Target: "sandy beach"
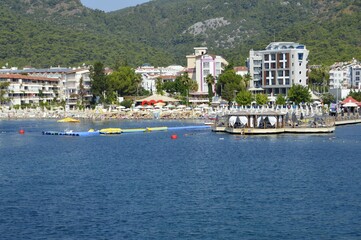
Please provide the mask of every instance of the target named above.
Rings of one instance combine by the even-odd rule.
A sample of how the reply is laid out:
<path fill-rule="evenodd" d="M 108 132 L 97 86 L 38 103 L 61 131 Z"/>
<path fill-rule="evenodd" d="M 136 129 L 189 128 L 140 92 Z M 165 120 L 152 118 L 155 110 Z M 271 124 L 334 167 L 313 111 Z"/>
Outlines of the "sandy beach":
<path fill-rule="evenodd" d="M 71 117 L 79 119 L 104 120 L 109 119 L 203 119 L 207 119 L 209 115 L 209 111 L 207 110 L 198 111 L 194 110 L 174 109 L 175 110 L 157 109 L 152 110 L 144 109 L 136 109 L 114 110 L 110 111 L 106 110 L 95 110 L 91 109 L 83 110 L 71 110 L 67 111 L 61 110 L 54 110 L 32 109 L 8 109 L 4 108 L 0 110 L 0 119 L 46 119 L 61 119 L 67 117 Z"/>

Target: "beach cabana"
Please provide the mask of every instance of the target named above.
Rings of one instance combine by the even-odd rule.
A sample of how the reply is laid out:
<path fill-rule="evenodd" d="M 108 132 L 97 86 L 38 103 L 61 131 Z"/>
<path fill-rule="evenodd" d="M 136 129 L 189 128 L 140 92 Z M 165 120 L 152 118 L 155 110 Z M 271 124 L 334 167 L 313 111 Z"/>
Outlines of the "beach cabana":
<path fill-rule="evenodd" d="M 360 106 L 361 103 L 354 99 L 353 97 L 349 96 L 340 103 L 344 106 L 347 105 L 345 104 L 352 105 L 352 107 L 355 107 Z M 354 103 L 352 104 L 349 103 Z"/>
<path fill-rule="evenodd" d="M 150 96 L 142 99 L 136 100 L 137 103 L 144 103 L 142 102 L 152 103 L 154 104 L 160 102 L 168 103 L 172 103 L 179 102 L 180 100 L 166 96 L 158 95 L 159 94 L 154 94 Z"/>

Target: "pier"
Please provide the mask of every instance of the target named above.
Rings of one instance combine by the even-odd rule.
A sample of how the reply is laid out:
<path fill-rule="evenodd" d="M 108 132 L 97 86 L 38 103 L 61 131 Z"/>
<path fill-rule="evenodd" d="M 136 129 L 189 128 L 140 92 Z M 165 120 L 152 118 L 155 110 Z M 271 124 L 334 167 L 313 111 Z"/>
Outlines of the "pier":
<path fill-rule="evenodd" d="M 346 116 L 330 116 L 325 114 L 321 115 L 316 115 L 304 117 L 302 114 L 297 116 L 295 112 L 289 114 L 288 112 L 270 111 L 261 112 L 253 111 L 238 111 L 218 118 L 212 128 L 212 131 L 217 132 L 224 132 L 232 134 L 248 135 L 267 134 L 280 134 L 284 133 L 301 134 L 318 134 L 331 133 L 335 131 L 336 126 L 361 123 L 361 119 L 358 113 Z"/>

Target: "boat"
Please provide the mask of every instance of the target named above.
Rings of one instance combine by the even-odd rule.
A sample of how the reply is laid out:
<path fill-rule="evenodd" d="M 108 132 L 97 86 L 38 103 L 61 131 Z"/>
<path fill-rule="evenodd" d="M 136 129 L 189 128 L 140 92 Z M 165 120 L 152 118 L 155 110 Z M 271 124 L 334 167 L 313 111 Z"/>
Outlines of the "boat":
<path fill-rule="evenodd" d="M 80 121 L 80 120 L 68 117 L 66 118 L 64 118 L 57 121 L 57 122 L 64 123 L 79 123 Z"/>
<path fill-rule="evenodd" d="M 121 128 L 105 128 L 98 131 L 100 132 L 98 133 L 103 134 L 121 134 L 122 130 Z"/>

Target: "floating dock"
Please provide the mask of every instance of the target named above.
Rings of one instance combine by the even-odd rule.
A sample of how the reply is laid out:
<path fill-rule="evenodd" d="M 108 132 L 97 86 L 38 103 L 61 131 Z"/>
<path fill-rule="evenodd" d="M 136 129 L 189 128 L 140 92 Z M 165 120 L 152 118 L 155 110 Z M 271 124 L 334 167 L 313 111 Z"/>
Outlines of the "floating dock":
<path fill-rule="evenodd" d="M 211 126 L 206 125 L 206 126 L 201 125 L 203 126 L 193 126 L 171 127 L 158 127 L 136 128 L 127 129 L 115 128 L 105 128 L 98 131 L 91 130 L 86 132 L 61 131 L 43 131 L 42 134 L 45 135 L 70 136 L 88 136 L 109 135 L 118 135 L 122 133 L 131 133 L 148 132 L 165 131 L 172 130 L 170 131 L 183 130 L 198 130 L 211 129 Z"/>
<path fill-rule="evenodd" d="M 83 132 L 64 131 L 43 131 L 42 134 L 45 135 L 51 135 L 68 136 L 83 136 L 81 137 L 90 136 L 96 136 L 100 135 L 100 133 L 99 131 Z"/>

